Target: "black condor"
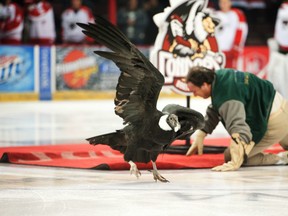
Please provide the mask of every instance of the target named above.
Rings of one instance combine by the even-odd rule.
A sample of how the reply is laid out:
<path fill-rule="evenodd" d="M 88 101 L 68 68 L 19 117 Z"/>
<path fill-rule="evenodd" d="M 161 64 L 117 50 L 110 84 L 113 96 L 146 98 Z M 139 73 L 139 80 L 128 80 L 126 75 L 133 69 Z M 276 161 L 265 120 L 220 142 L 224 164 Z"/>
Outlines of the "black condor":
<path fill-rule="evenodd" d="M 123 119 L 125 124 L 128 124 L 124 128 L 111 133 L 95 136 L 87 139 L 91 145 L 104 144 L 108 145 L 113 149 L 117 150 L 124 154 L 124 159 L 131 165 L 130 172 L 139 177 L 141 174 L 136 165 L 135 162 L 147 163 L 151 161 L 153 168 L 152 172 L 155 181 L 168 182 L 158 171 L 156 165 L 156 160 L 159 154 L 176 139 L 185 139 L 193 134 L 195 130 L 203 127 L 204 121 L 203 115 L 192 109 L 173 104 L 168 104 L 161 112 L 157 108 L 157 101 L 162 87 L 164 83 L 164 77 L 153 65 L 129 40 L 118 28 L 103 18 L 97 16 L 94 23 L 82 24 L 84 23 L 76 23 L 83 29 L 83 33 L 92 38 L 97 42 L 108 47 L 111 51 L 95 51 L 96 54 L 111 60 L 118 66 L 121 72 L 116 89 L 116 95 L 114 100 L 115 108 L 115 113 Z"/>

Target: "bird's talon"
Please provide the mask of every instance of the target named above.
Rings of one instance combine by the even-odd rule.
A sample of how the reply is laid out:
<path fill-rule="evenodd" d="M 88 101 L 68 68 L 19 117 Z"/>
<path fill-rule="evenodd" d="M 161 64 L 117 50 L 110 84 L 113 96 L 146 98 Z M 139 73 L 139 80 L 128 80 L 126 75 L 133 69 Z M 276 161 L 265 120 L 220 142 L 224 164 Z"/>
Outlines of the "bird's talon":
<path fill-rule="evenodd" d="M 141 173 L 138 169 L 136 165 L 136 164 L 131 161 L 129 161 L 130 167 L 130 175 L 134 174 L 137 178 L 138 180 L 141 175 Z"/>
<path fill-rule="evenodd" d="M 155 182 L 157 182 L 159 179 L 160 182 L 164 182 L 165 183 L 169 182 L 167 179 L 162 176 L 158 174 L 155 174 L 154 177 Z"/>

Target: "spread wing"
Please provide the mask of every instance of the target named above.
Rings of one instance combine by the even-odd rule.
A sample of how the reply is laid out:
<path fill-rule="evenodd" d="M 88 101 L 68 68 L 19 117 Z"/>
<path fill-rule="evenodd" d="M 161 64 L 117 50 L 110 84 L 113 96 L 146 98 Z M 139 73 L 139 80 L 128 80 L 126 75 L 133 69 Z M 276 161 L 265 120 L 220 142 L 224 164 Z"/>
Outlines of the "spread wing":
<path fill-rule="evenodd" d="M 77 23 L 83 29 L 83 33 L 92 38 L 99 43 L 104 45 L 109 48 L 113 52 L 99 51 L 95 51 L 96 54 L 111 60 L 118 66 L 121 72 L 116 89 L 116 96 L 114 101 L 115 105 L 115 112 L 118 116 L 122 117 L 125 123 L 136 123 L 143 121 L 143 119 L 156 110 L 157 101 L 162 87 L 164 83 L 164 77 L 153 65 L 129 40 L 118 28 L 103 18 L 98 16 L 97 16 L 94 23 L 85 24 Z"/>

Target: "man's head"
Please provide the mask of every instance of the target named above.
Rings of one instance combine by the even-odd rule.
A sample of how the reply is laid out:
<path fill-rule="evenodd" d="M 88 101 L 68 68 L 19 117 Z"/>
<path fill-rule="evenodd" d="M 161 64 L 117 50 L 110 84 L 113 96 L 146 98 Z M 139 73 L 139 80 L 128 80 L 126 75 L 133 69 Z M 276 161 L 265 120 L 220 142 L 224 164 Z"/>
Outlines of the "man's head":
<path fill-rule="evenodd" d="M 219 0 L 219 6 L 221 11 L 226 12 L 230 11 L 232 6 L 231 0 Z"/>
<path fill-rule="evenodd" d="M 71 5 L 74 10 L 78 10 L 82 5 L 82 0 L 71 0 Z"/>
<path fill-rule="evenodd" d="M 127 2 L 128 4 L 129 11 L 130 10 L 132 11 L 137 10 L 138 6 L 138 0 L 130 0 Z"/>
<path fill-rule="evenodd" d="M 191 68 L 188 73 L 186 78 L 186 82 L 189 89 L 195 96 L 199 96 L 206 99 L 207 98 L 211 96 L 211 87 L 213 80 L 214 82 L 215 75 L 215 71 L 201 66 L 197 66 L 192 68 Z"/>
<path fill-rule="evenodd" d="M 8 5 L 13 1 L 9 0 L 5 0 L 4 3 L 4 5 Z M 0 1 L 0 3 L 1 3 L 1 2 Z"/>

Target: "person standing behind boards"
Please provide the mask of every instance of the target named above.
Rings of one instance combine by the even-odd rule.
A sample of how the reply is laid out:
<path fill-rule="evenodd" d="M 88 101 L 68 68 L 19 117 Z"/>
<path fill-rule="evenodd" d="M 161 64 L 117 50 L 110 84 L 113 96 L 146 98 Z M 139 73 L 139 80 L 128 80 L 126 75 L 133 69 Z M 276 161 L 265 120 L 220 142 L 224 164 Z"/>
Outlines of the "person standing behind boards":
<path fill-rule="evenodd" d="M 248 27 L 244 13 L 240 9 L 232 8 L 232 4 L 230 0 L 219 0 L 219 8 L 221 9 L 215 12 L 220 20 L 220 26 L 216 29 L 215 34 L 218 44 L 220 50 L 225 54 L 226 58 L 226 63 L 225 67 L 229 68 L 242 69 L 242 67 L 240 63 L 239 58 L 243 51 L 247 36 L 248 32 Z"/>
<path fill-rule="evenodd" d="M 88 22 L 92 23 L 94 22 L 94 18 L 91 10 L 87 7 L 83 5 L 82 4 L 82 0 L 71 0 L 71 7 L 67 9 L 63 12 L 61 17 L 62 19 L 62 43 L 78 44 L 90 42 L 94 41 L 93 40 L 87 37 L 83 33 L 81 29 L 76 23 L 88 23 Z"/>
<path fill-rule="evenodd" d="M 10 0 L 5 0 L 5 4 L 4 5 L 0 7 L 0 44 L 20 44 L 22 41 L 22 34 L 24 23 L 23 12 L 20 6 Z"/>
<path fill-rule="evenodd" d="M 146 35 L 145 34 L 146 28 L 148 24 L 148 17 L 146 13 L 142 8 L 138 7 L 138 0 L 129 0 L 126 7 L 120 9 L 118 13 L 117 20 L 117 24 L 121 31 L 128 37 L 131 42 L 137 45 L 142 45 L 145 43 L 145 39 Z"/>
<path fill-rule="evenodd" d="M 29 33 L 29 43 L 43 45 L 51 45 L 54 43 L 56 35 L 55 28 L 54 14 L 53 9 L 50 3 L 44 0 L 35 0 L 28 8 Z"/>

